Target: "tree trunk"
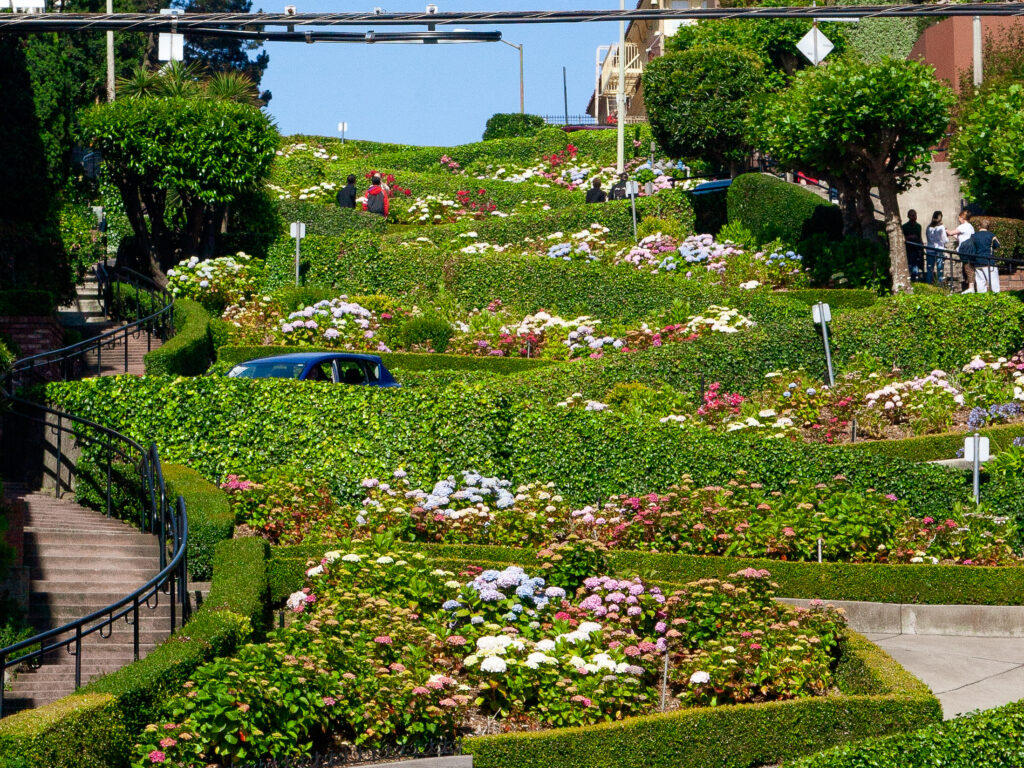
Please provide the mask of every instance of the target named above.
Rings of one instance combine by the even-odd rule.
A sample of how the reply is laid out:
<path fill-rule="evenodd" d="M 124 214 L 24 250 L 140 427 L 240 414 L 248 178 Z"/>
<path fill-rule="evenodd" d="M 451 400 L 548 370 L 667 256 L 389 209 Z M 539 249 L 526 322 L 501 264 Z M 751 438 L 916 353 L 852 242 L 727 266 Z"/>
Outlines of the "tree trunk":
<path fill-rule="evenodd" d="M 893 283 L 892 289 L 894 293 L 909 292 L 911 288 L 910 275 L 905 241 L 902 229 L 902 224 L 898 201 L 898 192 L 892 177 L 882 176 L 878 181 L 879 194 L 884 214 L 886 233 L 888 237 L 890 258 L 890 267 Z"/>

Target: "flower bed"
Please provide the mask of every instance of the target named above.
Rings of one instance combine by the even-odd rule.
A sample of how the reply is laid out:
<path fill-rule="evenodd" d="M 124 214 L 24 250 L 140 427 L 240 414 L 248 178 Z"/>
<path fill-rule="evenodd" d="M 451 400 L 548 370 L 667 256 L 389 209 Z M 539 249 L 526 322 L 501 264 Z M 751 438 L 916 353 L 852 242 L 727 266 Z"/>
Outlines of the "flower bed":
<path fill-rule="evenodd" d="M 610 549 L 806 561 L 821 558 L 826 561 L 994 565 L 1018 562 L 1008 543 L 1016 538 L 1016 523 L 957 503 L 946 518 L 913 517 L 895 495 L 853 490 L 841 475 L 828 484 L 795 484 L 782 491 L 768 492 L 758 483 L 732 481 L 722 486 L 697 487 L 685 476 L 682 484 L 664 492 L 629 497 L 613 496 L 603 505 L 581 507 L 567 503 L 552 483 L 523 485 L 513 489 L 509 481 L 468 471 L 439 481 L 429 490 L 414 488 L 402 469 L 385 482 L 372 477 L 361 482 L 367 494 L 361 505 L 335 505 L 323 485 L 305 478 L 257 484 L 231 475 L 224 487 L 232 494 L 237 516 L 276 542 L 327 541 L 344 536 L 363 538 L 387 532 L 404 541 L 535 546 L 570 538 L 591 541 Z"/>
<path fill-rule="evenodd" d="M 293 620 L 264 644 L 246 646 L 235 656 L 202 667 L 164 709 L 170 719 L 148 726 L 138 747 L 136 766 L 167 762 L 200 766 L 212 761 L 302 755 L 316 742 L 364 745 L 417 744 L 495 730 L 534 730 L 621 720 L 640 713 L 713 704 L 822 697 L 834 689 L 843 622 L 832 612 L 793 609 L 774 602 L 768 571 L 743 571 L 724 581 L 702 580 L 669 595 L 636 579 L 589 577 L 576 589 L 553 586 L 515 566 L 500 571 L 469 568 L 462 576 L 432 567 L 423 556 L 366 550 L 328 553 L 308 570 L 309 584 L 287 600 Z"/>

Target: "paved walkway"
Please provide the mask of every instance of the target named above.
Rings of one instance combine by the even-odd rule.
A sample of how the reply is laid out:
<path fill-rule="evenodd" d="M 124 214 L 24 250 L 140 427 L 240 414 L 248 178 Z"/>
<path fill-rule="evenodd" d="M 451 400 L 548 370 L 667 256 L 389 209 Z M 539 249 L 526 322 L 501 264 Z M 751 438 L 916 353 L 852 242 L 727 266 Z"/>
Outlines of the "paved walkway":
<path fill-rule="evenodd" d="M 866 637 L 884 650 L 908 670 L 929 686 L 942 704 L 944 716 L 948 719 L 973 710 L 992 708 L 1024 698 L 1024 638 L 866 633 Z"/>

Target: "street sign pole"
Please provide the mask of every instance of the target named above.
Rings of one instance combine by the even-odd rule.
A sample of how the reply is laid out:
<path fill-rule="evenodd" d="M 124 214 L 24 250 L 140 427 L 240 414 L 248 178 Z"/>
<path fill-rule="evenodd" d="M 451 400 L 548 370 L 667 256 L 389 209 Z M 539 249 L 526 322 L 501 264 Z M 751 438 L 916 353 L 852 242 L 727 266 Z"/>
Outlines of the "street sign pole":
<path fill-rule="evenodd" d="M 305 235 L 305 224 L 301 222 L 292 222 L 290 226 L 290 235 L 294 238 L 296 243 L 295 256 L 295 284 L 297 288 L 300 284 L 300 261 L 301 255 L 300 246 L 301 240 Z"/>

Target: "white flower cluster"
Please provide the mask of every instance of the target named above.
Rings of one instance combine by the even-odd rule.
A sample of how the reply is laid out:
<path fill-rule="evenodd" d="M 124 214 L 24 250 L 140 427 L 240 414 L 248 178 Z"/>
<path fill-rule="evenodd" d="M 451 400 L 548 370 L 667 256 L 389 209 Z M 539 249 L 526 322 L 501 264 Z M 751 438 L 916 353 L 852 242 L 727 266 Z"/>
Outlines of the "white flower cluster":
<path fill-rule="evenodd" d="M 711 305 L 707 309 L 706 314 L 691 317 L 686 324 L 686 328 L 693 332 L 700 333 L 703 329 L 721 333 L 735 333 L 744 328 L 756 325 L 752 320 L 740 314 L 739 310 L 715 305 Z"/>
<path fill-rule="evenodd" d="M 572 394 L 565 400 L 556 403 L 556 406 L 570 408 L 577 407 L 582 405 L 586 411 L 602 411 L 610 409 L 610 405 L 594 400 L 588 399 L 584 399 L 582 394 L 577 392 Z"/>
<path fill-rule="evenodd" d="M 232 277 L 240 276 L 247 268 L 252 258 L 243 252 L 239 252 L 234 256 L 227 256 L 201 261 L 196 255 L 167 271 L 168 287 L 173 296 L 193 296 L 214 291 L 228 283 Z"/>
<path fill-rule="evenodd" d="M 948 381 L 946 372 L 940 370 L 934 370 L 925 377 L 905 381 L 892 383 L 867 394 L 865 398 L 868 406 L 872 408 L 879 407 L 886 411 L 899 411 L 909 404 L 903 398 L 919 393 L 925 396 L 943 394 L 950 396 L 956 405 L 961 406 L 965 405 L 965 399 L 961 391 Z"/>

